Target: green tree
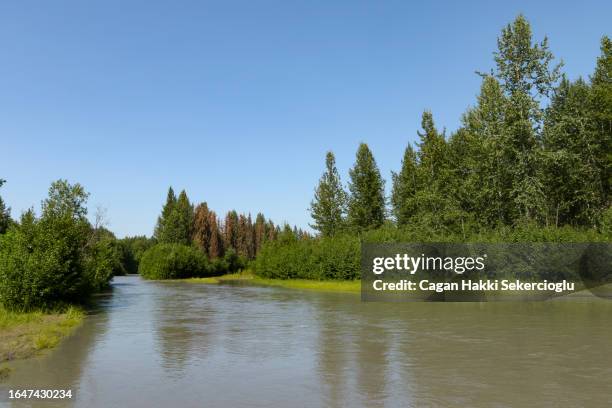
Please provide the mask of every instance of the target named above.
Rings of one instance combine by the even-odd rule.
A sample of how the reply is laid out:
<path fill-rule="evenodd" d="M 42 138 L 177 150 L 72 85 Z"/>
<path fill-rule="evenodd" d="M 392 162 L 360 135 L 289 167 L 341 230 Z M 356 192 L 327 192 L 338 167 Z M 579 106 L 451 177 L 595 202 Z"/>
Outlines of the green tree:
<path fill-rule="evenodd" d="M 86 217 L 87 211 L 85 206 L 88 195 L 80 184 L 71 185 L 66 180 L 59 180 L 51 184 L 48 197 L 42 204 L 42 214 L 40 218 L 36 218 L 32 210 L 24 213 L 18 226 L 10 229 L 0 242 L 0 298 L 4 306 L 11 309 L 51 308 L 66 303 L 79 302 L 87 298 L 91 292 L 107 285 L 113 274 L 113 267 L 117 265 L 107 261 L 114 258 L 114 254 L 107 251 L 103 256 L 98 256 L 100 247 L 96 241 L 91 239 L 93 231 Z"/>
<path fill-rule="evenodd" d="M 543 139 L 545 151 L 545 182 L 550 215 L 555 225 L 572 224 L 593 226 L 597 222 L 600 211 L 604 206 L 604 179 L 602 171 L 602 160 L 605 156 L 600 135 L 590 118 L 590 106 L 591 90 L 588 84 L 580 79 L 574 83 L 564 78 L 557 89 L 547 110 Z"/>
<path fill-rule="evenodd" d="M 339 174 L 335 164 L 335 156 L 330 150 L 326 155 L 326 171 L 322 176 L 316 189 L 314 198 L 311 203 L 310 208 L 310 212 L 314 222 L 311 227 L 320 232 L 322 236 L 332 236 L 342 229 L 345 221 L 344 218 L 346 212 L 347 196 L 342 186 Z"/>
<path fill-rule="evenodd" d="M 420 140 L 418 144 L 419 150 L 417 154 L 418 164 L 416 172 L 417 189 L 413 200 L 408 204 L 417 210 L 413 222 L 435 230 L 445 230 L 463 227 L 465 216 L 460 210 L 455 189 L 457 184 L 451 164 L 451 153 L 444 132 L 439 132 L 436 127 L 431 112 L 425 111 L 422 116 L 422 130 L 417 133 Z"/>
<path fill-rule="evenodd" d="M 191 245 L 194 223 L 194 210 L 185 191 L 181 191 L 177 199 L 175 199 L 174 192 L 170 187 L 168 194 L 167 201 L 163 208 L 162 213 L 158 221 L 158 226 L 156 229 L 156 237 L 159 242 L 164 243 L 178 243 L 186 245 Z"/>
<path fill-rule="evenodd" d="M 508 101 L 499 83 L 494 76 L 486 75 L 483 79 L 476 106 L 468 110 L 463 117 L 463 126 L 462 131 L 457 133 L 451 141 L 453 156 L 452 160 L 459 166 L 457 177 L 464 180 L 461 192 L 462 207 L 468 211 L 478 215 L 480 222 L 485 225 L 491 226 L 510 222 L 508 211 L 509 194 L 512 188 L 512 180 L 508 172 L 512 170 L 502 166 L 502 134 L 504 130 L 506 108 Z"/>
<path fill-rule="evenodd" d="M 554 55 L 549 50 L 547 36 L 539 43 L 533 43 L 531 25 L 521 13 L 513 22 L 502 29 L 501 35 L 497 40 L 498 50 L 493 54 L 497 69 L 494 75 L 500 80 L 505 91 L 509 94 L 521 93 L 536 96 L 548 96 L 560 76 L 560 71 L 562 63 L 552 66 Z"/>
<path fill-rule="evenodd" d="M 398 225 L 402 226 L 407 224 L 417 211 L 415 197 L 418 188 L 417 179 L 417 156 L 413 148 L 409 145 L 405 150 L 402 162 L 401 169 L 399 173 L 392 172 L 392 178 L 393 186 L 391 200 L 395 217 Z"/>
<path fill-rule="evenodd" d="M 194 210 L 185 190 L 182 190 L 178 197 L 176 205 L 173 210 L 170 218 L 171 232 L 170 236 L 172 237 L 170 242 L 179 243 L 186 245 L 191 245 L 192 240 L 194 221 Z"/>
<path fill-rule="evenodd" d="M 599 135 L 599 144 L 602 154 L 597 164 L 603 183 L 603 200 L 606 206 L 610 206 L 612 199 L 612 102 L 612 41 L 608 36 L 604 36 L 601 41 L 601 54 L 598 58 L 595 71 L 591 78 L 592 87 L 591 112 L 591 117 L 594 123 L 596 133 Z"/>
<path fill-rule="evenodd" d="M 176 196 L 172 187 L 169 187 L 166 202 L 163 207 L 161 215 L 158 218 L 155 230 L 154 235 L 157 240 L 161 242 L 169 242 L 166 236 L 167 234 L 167 225 L 173 210 L 176 204 L 177 200 Z"/>
<path fill-rule="evenodd" d="M 539 154 L 543 111 L 540 103 L 543 98 L 550 95 L 560 77 L 561 64 L 552 67 L 553 54 L 549 51 L 547 37 L 541 43 L 534 43 L 530 23 L 520 14 L 514 21 L 503 29 L 497 43 L 499 48 L 494 54 L 497 69 L 492 74 L 498 79 L 507 99 L 504 114 L 504 125 L 501 131 L 498 146 L 499 166 L 506 174 L 498 174 L 505 180 L 498 180 L 497 184 L 508 183 L 507 222 L 542 220 L 546 213 L 546 200 L 544 190 L 541 158 Z"/>
<path fill-rule="evenodd" d="M 4 234 L 8 229 L 11 223 L 10 212 L 10 207 L 6 207 L 6 206 L 1 196 L 0 197 L 0 234 Z M 5 182 L 6 180 L 0 179 L 0 188 Z"/>
<path fill-rule="evenodd" d="M 381 226 L 385 219 L 385 212 L 384 181 L 381 176 L 372 153 L 369 148 L 365 143 L 361 143 L 357 152 L 355 166 L 349 171 L 350 181 L 349 186 L 350 196 L 348 204 L 348 218 L 350 225 L 358 229 L 364 229 L 375 228 Z"/>
<path fill-rule="evenodd" d="M 257 254 L 266 240 L 267 239 L 266 230 L 266 221 L 265 217 L 262 213 L 258 213 L 255 220 L 254 229 L 254 236 L 255 254 Z"/>

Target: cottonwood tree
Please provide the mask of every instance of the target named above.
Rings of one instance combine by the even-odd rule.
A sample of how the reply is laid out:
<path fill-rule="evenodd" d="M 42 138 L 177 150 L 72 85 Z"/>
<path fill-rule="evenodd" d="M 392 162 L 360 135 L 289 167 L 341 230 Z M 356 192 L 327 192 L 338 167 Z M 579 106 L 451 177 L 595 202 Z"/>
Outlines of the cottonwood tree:
<path fill-rule="evenodd" d="M 591 117 L 594 123 L 595 130 L 599 136 L 599 143 L 602 154 L 598 163 L 598 167 L 603 183 L 603 201 L 606 206 L 610 206 L 612 198 L 611 194 L 612 182 L 612 41 L 608 36 L 604 36 L 601 41 L 601 54 L 598 58 L 595 71 L 591 78 L 592 87 L 591 100 Z"/>
<path fill-rule="evenodd" d="M 545 153 L 545 182 L 550 214 L 554 225 L 572 224 L 595 225 L 599 211 L 603 207 L 604 184 L 598 163 L 602 156 L 600 140 L 593 122 L 589 120 L 589 101 L 592 93 L 589 85 L 580 79 L 573 83 L 564 78 L 555 92 L 547 112 L 543 137 Z"/>
<path fill-rule="evenodd" d="M 531 221 L 542 220 L 547 212 L 542 173 L 542 163 L 539 155 L 543 112 L 541 101 L 550 95 L 560 77 L 561 64 L 553 65 L 554 55 L 549 51 L 547 38 L 538 43 L 534 42 L 530 25 L 524 16 L 520 15 L 504 28 L 497 42 L 498 48 L 494 55 L 496 68 L 491 74 L 498 80 L 507 101 L 504 105 L 504 122 L 495 146 L 498 156 L 499 169 L 497 185 L 509 184 L 506 190 L 509 195 L 504 213 L 505 223 L 514 223 L 522 220 Z"/>

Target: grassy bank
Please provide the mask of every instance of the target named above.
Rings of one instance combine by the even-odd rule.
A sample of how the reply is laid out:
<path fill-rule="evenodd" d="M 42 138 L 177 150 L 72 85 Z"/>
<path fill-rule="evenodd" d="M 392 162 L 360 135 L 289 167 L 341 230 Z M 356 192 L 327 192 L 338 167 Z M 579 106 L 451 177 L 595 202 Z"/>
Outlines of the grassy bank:
<path fill-rule="evenodd" d="M 7 361 L 26 358 L 33 356 L 44 350 L 55 347 L 62 339 L 68 335 L 83 321 L 85 314 L 81 309 L 70 307 L 65 312 L 57 313 L 27 312 L 29 313 L 11 312 L 0 308 L 0 364 Z"/>
<path fill-rule="evenodd" d="M 344 281 L 338 280 L 323 280 L 289 279 L 268 279 L 255 276 L 251 271 L 243 271 L 245 272 L 224 275 L 216 277 L 199 278 L 195 278 L 180 280 L 176 280 L 182 282 L 195 283 L 217 284 L 227 282 L 248 282 L 256 285 L 281 287 L 295 289 L 322 291 L 331 292 L 359 293 L 361 289 L 361 280 L 355 280 Z"/>

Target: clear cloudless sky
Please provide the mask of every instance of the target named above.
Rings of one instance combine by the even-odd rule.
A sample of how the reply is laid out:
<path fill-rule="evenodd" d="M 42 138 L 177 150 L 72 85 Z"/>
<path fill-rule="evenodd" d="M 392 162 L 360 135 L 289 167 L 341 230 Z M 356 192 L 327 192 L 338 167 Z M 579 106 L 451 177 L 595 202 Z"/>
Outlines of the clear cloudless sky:
<path fill-rule="evenodd" d="M 221 215 L 232 208 L 242 212 L 262 212 L 274 220 L 306 227 L 310 221 L 308 207 L 316 184 L 324 168 L 324 153 L 333 149 L 344 183 L 359 142 L 368 142 L 390 189 L 390 171 L 398 169 L 405 146 L 416 141 L 422 110 L 431 109 L 438 126 L 450 132 L 460 125 L 461 114 L 474 102 L 481 81 L 474 70 L 490 70 L 499 30 L 521 12 L 532 24 L 536 40 L 548 35 L 552 52 L 566 63 L 564 70 L 571 79 L 592 74 L 602 34 L 611 35 L 612 1 L 476 1 L 192 1 L 1 1 L 0 5 L 0 177 L 8 181 L 0 191 L 15 217 L 33 205 L 37 210 L 52 180 L 62 178 L 81 183 L 90 193 L 90 214 L 96 206 L 106 207 L 111 229 L 119 235 L 151 234 L 170 184 L 178 191 L 185 188 L 193 202 L 205 201 Z"/>

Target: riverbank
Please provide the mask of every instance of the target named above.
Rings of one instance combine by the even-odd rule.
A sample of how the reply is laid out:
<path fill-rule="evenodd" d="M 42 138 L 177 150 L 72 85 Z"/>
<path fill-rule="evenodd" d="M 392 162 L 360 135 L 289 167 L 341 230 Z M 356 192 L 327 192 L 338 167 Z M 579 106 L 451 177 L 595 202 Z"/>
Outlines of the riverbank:
<path fill-rule="evenodd" d="M 300 279 L 268 279 L 257 276 L 248 270 L 238 273 L 223 275 L 217 277 L 195 278 L 176 280 L 177 281 L 192 283 L 217 284 L 235 282 L 247 282 L 255 285 L 281 287 L 285 288 L 329 292 L 356 293 L 360 293 L 361 289 L 361 280 L 344 281 L 338 280 L 324 280 L 324 281 Z"/>
<path fill-rule="evenodd" d="M 44 350 L 55 347 L 63 338 L 71 334 L 82 322 L 85 316 L 84 311 L 74 307 L 70 307 L 65 312 L 59 313 L 27 312 L 28 313 L 13 312 L 0 308 L 0 378 L 3 372 L 2 364 L 12 360 L 28 358 L 33 356 Z M 6 375 L 6 366 L 3 370 Z"/>

